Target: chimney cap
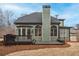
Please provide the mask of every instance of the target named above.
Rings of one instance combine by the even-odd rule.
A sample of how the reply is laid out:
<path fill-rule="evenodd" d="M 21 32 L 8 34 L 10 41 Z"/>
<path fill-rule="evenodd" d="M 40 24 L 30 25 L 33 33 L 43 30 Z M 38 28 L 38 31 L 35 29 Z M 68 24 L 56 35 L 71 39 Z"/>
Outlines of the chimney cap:
<path fill-rule="evenodd" d="M 43 5 L 43 8 L 50 8 L 50 5 Z"/>

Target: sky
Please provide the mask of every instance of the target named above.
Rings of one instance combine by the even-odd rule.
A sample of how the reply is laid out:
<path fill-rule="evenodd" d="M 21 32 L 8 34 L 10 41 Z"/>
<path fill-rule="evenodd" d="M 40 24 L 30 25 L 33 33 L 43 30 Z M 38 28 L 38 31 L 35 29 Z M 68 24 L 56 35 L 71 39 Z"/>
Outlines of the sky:
<path fill-rule="evenodd" d="M 76 26 L 74 25 L 79 24 L 79 3 L 51 3 L 49 4 L 51 7 L 51 15 L 55 17 L 55 15 L 58 15 L 58 18 L 65 19 L 65 26 Z M 10 3 L 3 3 L 5 4 L 0 3 L 0 8 L 3 10 L 10 10 L 14 12 L 15 14 L 15 18 L 17 18 L 25 14 L 29 14 L 35 12 L 42 12 L 42 5 L 43 5 L 45 4 L 37 3 L 12 3 L 14 4 Z"/>

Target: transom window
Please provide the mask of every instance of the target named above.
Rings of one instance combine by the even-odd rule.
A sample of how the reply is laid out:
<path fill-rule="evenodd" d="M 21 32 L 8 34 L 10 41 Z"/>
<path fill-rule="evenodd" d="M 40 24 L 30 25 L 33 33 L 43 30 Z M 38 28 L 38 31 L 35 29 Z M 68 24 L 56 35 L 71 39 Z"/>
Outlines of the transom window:
<path fill-rule="evenodd" d="M 57 27 L 55 26 L 51 26 L 51 36 L 57 36 Z"/>
<path fill-rule="evenodd" d="M 35 28 L 35 36 L 41 36 L 42 35 L 41 26 L 37 25 Z"/>

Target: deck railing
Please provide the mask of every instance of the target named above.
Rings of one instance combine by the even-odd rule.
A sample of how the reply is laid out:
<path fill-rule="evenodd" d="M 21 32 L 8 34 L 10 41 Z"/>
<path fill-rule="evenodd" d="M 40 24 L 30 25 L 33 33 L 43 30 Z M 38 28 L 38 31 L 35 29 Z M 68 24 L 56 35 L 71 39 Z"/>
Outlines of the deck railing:
<path fill-rule="evenodd" d="M 32 42 L 32 39 L 28 39 L 27 36 L 16 36 L 16 37 L 15 41 L 18 42 Z"/>

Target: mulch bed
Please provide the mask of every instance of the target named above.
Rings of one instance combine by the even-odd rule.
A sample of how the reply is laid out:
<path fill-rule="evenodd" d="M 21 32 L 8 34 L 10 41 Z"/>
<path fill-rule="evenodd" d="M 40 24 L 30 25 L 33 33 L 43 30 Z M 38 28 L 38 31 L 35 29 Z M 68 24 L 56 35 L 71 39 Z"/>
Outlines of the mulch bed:
<path fill-rule="evenodd" d="M 6 45 L 8 46 L 3 45 L 3 42 L 0 42 L 0 56 L 3 56 L 8 54 L 11 53 L 18 51 L 27 50 L 34 50 L 38 49 L 51 48 L 63 48 L 70 47 L 70 45 L 66 43 L 67 44 L 61 45 L 31 45 L 33 44 L 27 45 Z"/>

